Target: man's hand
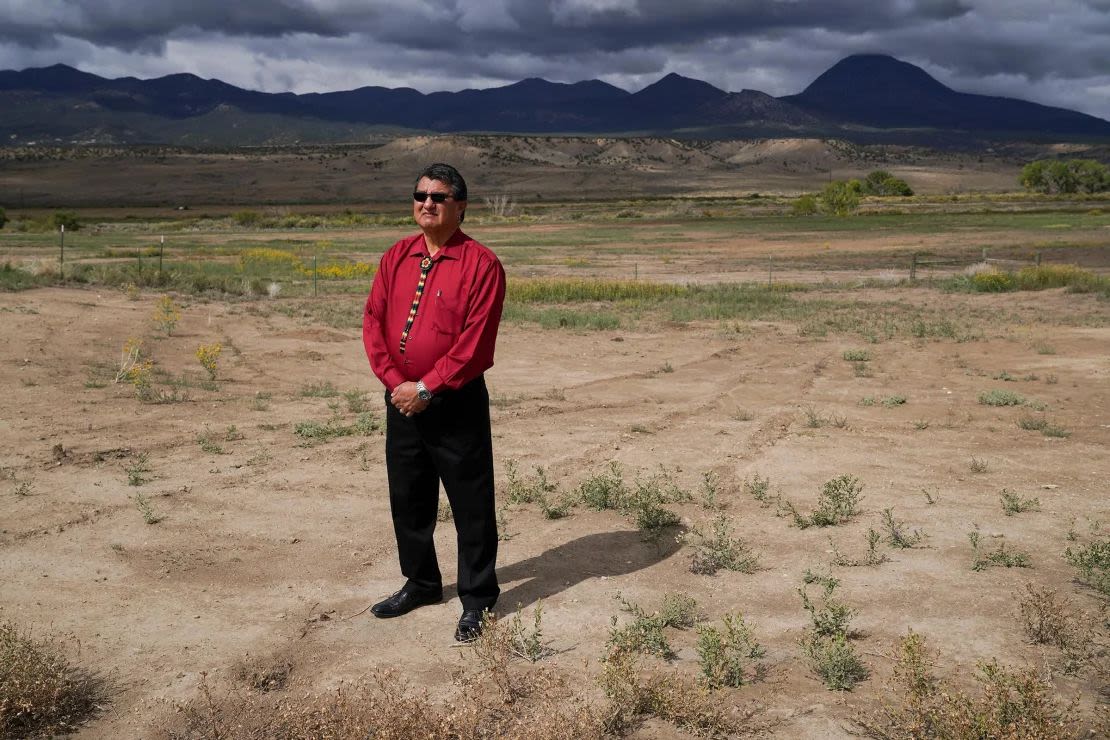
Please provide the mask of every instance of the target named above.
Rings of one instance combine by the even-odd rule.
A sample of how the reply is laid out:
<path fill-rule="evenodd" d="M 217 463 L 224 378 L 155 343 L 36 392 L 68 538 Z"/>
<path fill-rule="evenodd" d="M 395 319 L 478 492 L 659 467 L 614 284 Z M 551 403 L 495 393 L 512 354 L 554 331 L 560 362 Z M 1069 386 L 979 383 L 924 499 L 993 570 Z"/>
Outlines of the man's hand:
<path fill-rule="evenodd" d="M 407 381 L 397 386 L 391 394 L 391 402 L 405 417 L 410 417 L 425 410 L 430 403 L 420 399 L 417 392 L 416 383 L 411 381 Z"/>

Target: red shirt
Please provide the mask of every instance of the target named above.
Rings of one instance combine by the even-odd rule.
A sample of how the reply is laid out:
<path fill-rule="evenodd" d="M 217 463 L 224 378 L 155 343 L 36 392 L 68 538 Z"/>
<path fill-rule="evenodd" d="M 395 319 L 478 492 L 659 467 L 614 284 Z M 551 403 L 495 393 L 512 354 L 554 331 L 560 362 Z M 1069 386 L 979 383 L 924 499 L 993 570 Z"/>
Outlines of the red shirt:
<path fill-rule="evenodd" d="M 419 234 L 396 242 L 382 257 L 365 308 L 363 330 L 364 345 L 373 372 L 390 392 L 405 381 L 422 380 L 431 393 L 461 388 L 493 365 L 495 343 L 505 295 L 505 273 L 495 253 L 457 229 L 435 255 L 427 277 L 417 313 L 408 336 L 404 354 L 400 350 L 400 340 L 409 316 L 420 274 L 420 261 L 429 255 L 423 235 Z"/>

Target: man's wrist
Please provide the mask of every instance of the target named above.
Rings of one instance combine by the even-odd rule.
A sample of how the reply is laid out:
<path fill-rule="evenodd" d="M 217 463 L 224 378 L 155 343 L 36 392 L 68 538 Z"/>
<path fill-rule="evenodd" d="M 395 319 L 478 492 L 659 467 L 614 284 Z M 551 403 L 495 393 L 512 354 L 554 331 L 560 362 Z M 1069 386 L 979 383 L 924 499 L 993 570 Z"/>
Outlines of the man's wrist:
<path fill-rule="evenodd" d="M 434 395 L 427 388 L 423 380 L 416 381 L 416 390 L 419 399 L 423 401 L 430 401 Z"/>

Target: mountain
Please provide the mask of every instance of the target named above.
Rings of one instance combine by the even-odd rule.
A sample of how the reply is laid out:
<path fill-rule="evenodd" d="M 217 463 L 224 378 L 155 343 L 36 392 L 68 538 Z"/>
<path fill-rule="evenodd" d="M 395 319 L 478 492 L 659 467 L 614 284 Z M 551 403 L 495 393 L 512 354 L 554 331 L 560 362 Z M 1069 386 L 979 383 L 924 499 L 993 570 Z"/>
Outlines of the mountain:
<path fill-rule="evenodd" d="M 855 55 L 843 59 L 821 75 L 801 93 L 779 99 L 817 115 L 843 122 L 878 128 L 928 128 L 988 132 L 1004 132 L 1104 137 L 1110 135 L 1110 122 L 1078 112 L 1010 98 L 963 93 L 952 90 L 918 67 L 885 55 Z"/>
<path fill-rule="evenodd" d="M 146 80 L 134 78 L 107 79 L 62 65 L 19 71 L 0 71 L 0 145 L 94 143 L 223 146 L 357 141 L 400 131 L 538 133 L 635 133 L 715 138 L 763 136 L 842 136 L 865 142 L 927 135 L 937 140 L 958 141 L 964 133 L 986 138 L 1047 137 L 1110 138 L 1110 122 L 1077 112 L 1014 99 L 961 93 L 944 86 L 920 68 L 885 55 L 858 55 L 839 61 L 799 94 L 776 98 L 758 91 L 727 92 L 702 81 L 671 73 L 634 94 L 595 79 L 571 84 L 530 78 L 502 87 L 425 94 L 409 88 L 368 87 L 327 93 L 262 93 L 186 73 Z"/>

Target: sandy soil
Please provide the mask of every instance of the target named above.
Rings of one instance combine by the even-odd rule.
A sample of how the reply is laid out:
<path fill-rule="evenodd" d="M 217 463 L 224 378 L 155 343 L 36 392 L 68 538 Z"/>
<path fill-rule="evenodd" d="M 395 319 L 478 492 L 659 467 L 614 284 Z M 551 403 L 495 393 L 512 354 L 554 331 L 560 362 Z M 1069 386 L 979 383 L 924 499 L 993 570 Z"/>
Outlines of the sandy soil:
<path fill-rule="evenodd" d="M 855 336 L 804 337 L 790 324 L 752 323 L 724 333 L 717 324 L 574 333 L 506 326 L 490 379 L 498 473 L 511 458 L 527 473 L 539 464 L 564 491 L 616 459 L 631 478 L 665 467 L 694 492 L 706 471 L 718 473 L 733 530 L 761 555 L 757 574 L 691 575 L 688 546 L 646 543 L 621 515 L 578 508 L 566 520 L 545 520 L 534 506 L 511 507 L 499 558 L 503 613 L 544 603 L 544 634 L 561 653 L 550 661 L 590 692 L 619 592 L 652 610 L 667 591 L 691 594 L 709 619 L 742 611 L 767 651 L 765 680 L 721 695 L 724 703 L 756 707 L 778 738 L 846 737 L 849 717 L 875 703 L 890 675 L 892 646 L 911 627 L 943 655 L 944 672 L 994 656 L 1006 664 L 1051 665 L 1060 656 L 1026 643 L 1017 616 L 1017 598 L 1026 582 L 1055 586 L 1088 611 L 1094 604 L 1062 557 L 1070 529 L 1084 542 L 1104 535 L 1110 513 L 1110 329 L 1037 323 L 1042 312 L 1106 311 L 1093 297 L 1055 293 L 949 297 L 926 290 L 905 290 L 898 297 L 1027 318 L 985 327 L 985 339 L 971 342 L 896 340 L 868 346 Z M 0 381 L 10 397 L 0 413 L 0 618 L 77 638 L 80 662 L 106 672 L 116 683 L 112 704 L 80 734 L 87 738 L 146 737 L 172 701 L 193 698 L 203 671 L 220 680 L 247 654 L 292 662 L 294 692 L 321 690 L 389 664 L 434 689 L 467 654 L 451 638 L 460 607 L 453 588 L 453 532 L 448 522 L 436 532 L 448 601 L 396 620 L 378 621 L 362 610 L 400 585 L 389 515 L 380 436 L 348 437 L 306 448 L 292 430 L 297 422 L 331 418 L 330 401 L 350 423 L 345 400 L 303 396 L 306 385 L 330 381 L 339 391 L 365 390 L 370 409 L 380 410 L 380 388 L 368 371 L 358 332 L 323 327 L 273 311 L 274 305 L 183 302 L 183 319 L 171 337 L 160 337 L 150 324 L 155 294 L 132 301 L 115 292 L 49 289 L 0 296 Z M 835 574 L 844 600 L 858 609 L 859 647 L 874 676 L 850 694 L 828 692 L 804 665 L 796 644 L 808 620 L 796 591 L 807 568 Z M 142 405 L 126 384 L 97 387 L 131 336 L 140 336 L 159 369 L 200 380 L 195 347 L 218 340 L 224 347 L 217 389 L 189 388 L 187 402 Z M 744 478 L 769 477 L 772 491 L 808 511 L 825 481 L 845 473 L 864 483 L 863 514 L 839 528 L 801 530 L 741 492 Z M 887 551 L 892 561 L 877 567 L 831 567 L 832 547 L 858 559 L 884 508 L 929 537 L 920 548 Z M 1045 404 L 1052 420 L 1072 432 L 1061 440 L 1017 428 L 1022 409 L 980 406 L 979 393 L 1003 387 Z M 975 528 L 1029 554 L 1034 567 L 973 572 L 967 534 Z M 1060 695 L 1093 705 L 1094 678 L 1055 676 Z M 1040 500 L 1040 510 L 1005 517 L 998 500 L 1003 488 Z M 695 634 L 673 634 L 679 657 L 669 670 L 696 673 Z M 871 351 L 870 377 L 858 377 L 841 353 L 856 347 Z M 674 507 L 688 523 L 705 525 L 715 514 L 694 502 Z M 860 406 L 862 397 L 906 396 L 902 407 Z M 126 470 L 147 454 L 146 482 L 131 487 Z M 143 493 L 162 521 L 147 525 L 135 504 Z M 844 425 L 806 426 L 807 408 Z M 223 454 L 203 452 L 196 437 L 208 432 Z M 651 724 L 642 737 L 678 736 L 666 725 Z M 986 473 L 971 472 L 972 457 L 986 463 Z"/>

